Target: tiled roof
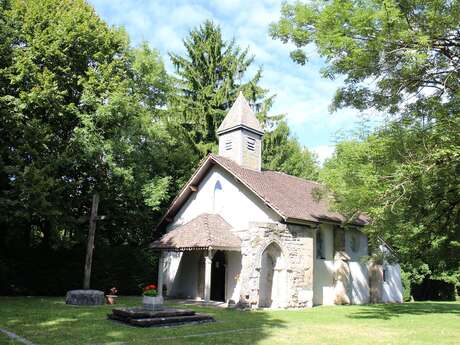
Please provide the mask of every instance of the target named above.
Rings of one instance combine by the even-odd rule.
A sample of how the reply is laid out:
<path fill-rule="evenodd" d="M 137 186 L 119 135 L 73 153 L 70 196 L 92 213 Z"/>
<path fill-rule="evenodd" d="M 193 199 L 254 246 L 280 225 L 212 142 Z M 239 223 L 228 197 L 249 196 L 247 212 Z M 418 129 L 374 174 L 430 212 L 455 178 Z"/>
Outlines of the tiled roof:
<path fill-rule="evenodd" d="M 243 168 L 231 160 L 217 155 L 212 155 L 212 158 L 237 178 L 264 201 L 270 207 L 287 220 L 300 220 L 317 222 L 323 220 L 327 220 L 335 222 L 342 222 L 345 218 L 340 214 L 330 210 L 327 198 L 320 195 L 324 190 L 324 186 L 316 182 L 274 171 L 259 171 Z M 361 218 L 356 222 L 362 225 L 366 222 Z"/>
<path fill-rule="evenodd" d="M 327 198 L 320 196 L 325 187 L 319 183 L 278 172 L 265 170 L 260 171 L 244 168 L 231 160 L 214 154 L 209 154 L 188 182 L 174 200 L 157 227 L 161 227 L 166 221 L 171 220 L 192 193 L 190 187 L 198 185 L 213 165 L 219 165 L 233 176 L 251 191 L 286 222 L 329 222 L 340 223 L 346 220 L 344 216 L 331 210 Z M 365 225 L 369 222 L 366 217 L 362 215 L 352 223 L 356 225 Z"/>
<path fill-rule="evenodd" d="M 152 243 L 150 247 L 157 249 L 179 250 L 214 249 L 239 250 L 241 245 L 240 239 L 230 231 L 232 227 L 220 216 L 216 214 L 210 214 L 204 213 L 184 224 L 167 233 L 160 239 Z"/>
<path fill-rule="evenodd" d="M 261 126 L 254 113 L 250 107 L 248 102 L 241 92 L 237 98 L 226 116 L 219 127 L 217 133 L 219 134 L 241 127 L 258 132 L 258 133 L 263 134 L 263 130 Z"/>

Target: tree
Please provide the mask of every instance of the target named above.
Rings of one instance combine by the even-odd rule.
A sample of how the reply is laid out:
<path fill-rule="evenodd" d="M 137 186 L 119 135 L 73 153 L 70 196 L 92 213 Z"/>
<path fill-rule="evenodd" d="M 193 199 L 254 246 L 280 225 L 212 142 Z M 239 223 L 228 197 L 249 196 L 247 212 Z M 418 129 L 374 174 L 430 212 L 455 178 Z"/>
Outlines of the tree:
<path fill-rule="evenodd" d="M 335 157 L 326 164 L 322 177 L 330 186 L 338 202 L 336 207 L 352 217 L 362 211 L 371 215 L 372 223 L 367 230 L 374 240 L 384 237 L 395 249 L 414 279 L 419 280 L 426 276 L 456 283 L 460 281 L 458 253 L 460 246 L 460 186 L 459 182 L 460 162 L 459 78 L 460 68 L 460 1 L 382 1 L 374 0 L 365 2 L 333 0 L 283 5 L 281 19 L 270 27 L 272 36 L 285 42 L 292 41 L 298 48 L 291 53 L 292 58 L 302 65 L 309 59 L 303 47 L 311 43 L 315 44 L 320 55 L 326 59 L 326 66 L 321 73 L 329 79 L 341 75 L 345 75 L 345 86 L 337 91 L 332 108 L 351 106 L 361 110 L 374 108 L 390 115 L 384 127 L 357 141 L 347 141 L 338 145 Z"/>
<path fill-rule="evenodd" d="M 104 219 L 98 223 L 96 242 L 102 246 L 128 244 L 142 246 L 149 242 L 153 225 L 164 204 L 184 178 L 184 172 L 192 169 L 190 155 L 182 139 L 162 119 L 171 83 L 157 52 L 146 45 L 130 48 L 128 38 L 122 30 L 110 27 L 97 16 L 92 7 L 82 0 L 74 1 L 47 0 L 36 2 L 15 0 L 1 3 L 0 22 L 2 55 L 0 59 L 0 196 L 3 249 L 13 254 L 13 248 L 42 246 L 46 254 L 60 248 L 79 246 L 86 241 L 92 195 L 100 195 L 99 213 Z"/>
<path fill-rule="evenodd" d="M 316 157 L 309 150 L 302 146 L 295 137 L 293 137 L 287 124 L 283 119 L 277 123 L 275 128 L 265 133 L 263 140 L 263 147 L 262 158 L 263 168 L 270 170 L 280 171 L 288 174 L 311 180 L 317 180 L 318 176 L 318 167 Z"/>
<path fill-rule="evenodd" d="M 253 107 L 259 120 L 266 131 L 263 144 L 263 167 L 267 169 L 278 170 L 291 174 L 312 179 L 316 178 L 316 163 L 311 153 L 306 149 L 301 147 L 297 140 L 291 136 L 290 131 L 282 115 L 272 115 L 268 113 L 274 100 L 274 96 L 266 97 L 268 91 L 258 86 L 262 76 L 261 67 L 253 77 L 246 76 L 248 69 L 254 61 L 254 57 L 249 55 L 249 49 L 243 50 L 237 46 L 235 40 L 224 41 L 220 28 L 210 21 L 206 21 L 200 27 L 193 29 L 183 43 L 187 51 L 186 56 L 170 54 L 178 76 L 179 92 L 173 100 L 172 113 L 178 115 L 177 121 L 180 127 L 185 128 L 189 136 L 189 142 L 202 155 L 217 149 L 217 138 L 216 131 L 241 90 L 249 100 Z"/>
<path fill-rule="evenodd" d="M 458 227 L 460 213 L 457 206 L 458 200 L 459 164 L 444 164 L 446 159 L 458 160 L 460 133 L 449 133 L 450 120 L 438 122 L 436 128 L 427 130 L 421 126 L 393 124 L 379 130 L 366 137 L 343 141 L 337 145 L 335 155 L 326 162 L 320 175 L 333 192 L 339 210 L 353 218 L 363 211 L 369 215 L 373 223 L 366 229 L 375 247 L 382 238 L 395 249 L 405 271 L 409 273 L 413 281 L 419 282 L 425 277 L 442 280 L 451 283 L 458 284 L 460 277 L 458 263 L 458 251 L 460 247 L 460 235 Z M 443 146 L 441 151 L 436 150 L 437 145 Z"/>
<path fill-rule="evenodd" d="M 216 131 L 240 91 L 244 93 L 261 117 L 265 117 L 271 102 L 271 98 L 266 98 L 267 91 L 258 86 L 263 72 L 260 68 L 252 78 L 247 76 L 248 69 L 253 62 L 254 57 L 249 55 L 249 49 L 243 50 L 235 44 L 235 40 L 227 41 L 223 39 L 220 27 L 208 20 L 198 27 L 190 31 L 189 36 L 183 40 L 186 51 L 185 57 L 170 53 L 171 61 L 175 67 L 178 78 L 177 83 L 179 92 L 172 101 L 173 112 L 179 117 L 177 121 L 189 134 L 191 144 L 195 146 L 197 151 L 203 154 L 216 149 L 217 139 Z"/>
<path fill-rule="evenodd" d="M 318 1 L 305 4 L 298 2 L 292 5 L 284 4 L 282 8 L 282 16 L 278 23 L 271 25 L 271 35 L 285 42 L 292 41 L 298 48 L 290 53 L 295 62 L 302 64 L 308 62 L 308 54 L 301 48 L 311 43 L 315 44 L 320 55 L 326 59 L 327 64 L 322 73 L 325 78 L 333 78 L 338 75 L 345 75 L 345 87 L 339 89 L 333 103 L 333 107 L 352 106 L 359 109 L 375 108 L 393 113 L 399 113 L 411 104 L 418 103 L 421 107 L 431 99 L 449 99 L 457 95 L 460 81 L 459 63 L 460 59 L 460 1 L 390 0 L 373 0 L 364 2 L 350 0 Z"/>

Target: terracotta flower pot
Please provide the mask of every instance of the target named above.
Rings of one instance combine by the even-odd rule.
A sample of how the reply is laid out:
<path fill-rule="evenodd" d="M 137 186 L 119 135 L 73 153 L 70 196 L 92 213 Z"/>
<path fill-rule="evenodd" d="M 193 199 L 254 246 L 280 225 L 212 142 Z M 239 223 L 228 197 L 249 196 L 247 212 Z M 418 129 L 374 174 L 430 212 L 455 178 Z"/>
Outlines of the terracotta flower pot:
<path fill-rule="evenodd" d="M 116 295 L 105 295 L 107 303 L 107 304 L 111 305 L 116 304 L 116 299 L 119 297 Z"/>

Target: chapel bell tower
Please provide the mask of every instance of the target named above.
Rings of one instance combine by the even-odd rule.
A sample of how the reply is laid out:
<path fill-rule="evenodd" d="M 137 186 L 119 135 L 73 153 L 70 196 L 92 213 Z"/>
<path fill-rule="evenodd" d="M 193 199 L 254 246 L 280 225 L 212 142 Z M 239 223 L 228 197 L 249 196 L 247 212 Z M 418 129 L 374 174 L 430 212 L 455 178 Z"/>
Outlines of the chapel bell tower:
<path fill-rule="evenodd" d="M 219 155 L 230 159 L 243 167 L 259 171 L 261 170 L 261 161 L 262 139 L 264 133 L 262 128 L 254 113 L 250 107 L 248 102 L 241 92 L 240 92 L 235 102 L 219 127 L 217 133 L 219 140 Z"/>

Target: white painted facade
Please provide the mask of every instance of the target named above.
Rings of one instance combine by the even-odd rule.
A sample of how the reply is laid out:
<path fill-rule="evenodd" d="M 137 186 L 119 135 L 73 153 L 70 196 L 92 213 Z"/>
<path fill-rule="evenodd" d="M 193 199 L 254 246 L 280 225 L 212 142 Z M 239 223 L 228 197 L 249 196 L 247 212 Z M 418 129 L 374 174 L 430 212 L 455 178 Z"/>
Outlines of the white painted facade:
<path fill-rule="evenodd" d="M 252 227 L 254 223 L 279 224 L 279 217 L 221 167 L 215 165 L 198 186 L 198 190 L 186 201 L 168 228 L 170 230 L 189 221 L 203 213 L 218 213 L 230 224 L 234 227 L 233 231 L 241 237 Z M 337 269 L 337 262 L 334 258 L 334 227 L 330 224 L 321 224 L 315 232 L 313 280 L 313 305 L 331 305 L 336 304 L 335 273 Z M 165 283 L 169 295 L 185 298 L 200 299 L 204 297 L 199 291 L 199 282 L 203 274 L 199 269 L 202 253 L 196 252 L 175 253 L 171 252 L 166 255 L 165 262 Z M 349 258 L 347 262 L 350 278 L 350 303 L 357 304 L 369 303 L 369 279 L 367 263 L 363 259 L 368 255 L 367 238 L 362 232 L 355 230 L 348 230 L 345 234 L 345 247 Z M 242 283 L 241 274 L 243 258 L 240 252 L 226 251 L 226 281 L 225 296 L 226 300 L 239 301 Z M 395 302 L 399 301 L 398 296 L 403 294 L 401 289 L 394 290 L 394 286 L 400 286 L 399 270 L 388 266 L 391 283 L 385 283 L 389 287 L 383 288 L 382 301 Z M 320 231 L 323 244 L 324 259 L 316 257 L 317 236 Z M 275 285 L 272 293 L 277 294 Z"/>
<path fill-rule="evenodd" d="M 322 224 L 316 233 L 315 242 L 315 254 L 314 285 L 314 297 L 313 301 L 314 305 L 333 305 L 335 300 L 334 285 L 334 273 L 335 269 L 334 264 L 334 255 L 333 232 L 333 226 L 329 224 Z M 321 235 L 323 246 L 323 258 L 318 257 L 317 252 L 318 240 Z"/>
<path fill-rule="evenodd" d="M 383 265 L 383 270 L 385 270 L 385 278 L 382 283 L 382 303 L 403 303 L 403 288 L 401 278 L 401 270 L 399 264 L 387 264 L 389 263 Z"/>
<path fill-rule="evenodd" d="M 321 224 L 317 233 L 316 240 L 321 238 L 323 247 L 323 258 L 318 257 L 318 253 L 316 253 L 314 278 L 314 305 L 331 305 L 336 304 L 337 284 L 335 277 L 335 273 L 340 265 L 339 261 L 334 257 L 334 233 L 333 226 L 329 224 Z M 349 258 L 346 263 L 347 267 L 349 286 L 344 288 L 349 295 L 351 304 L 362 304 L 369 303 L 370 299 L 369 286 L 369 279 L 367 262 L 363 261 L 368 254 L 367 237 L 360 231 L 351 229 L 345 232 L 345 248 Z M 322 232 L 319 237 L 318 232 Z M 317 240 L 315 249 L 318 243 Z"/>
<path fill-rule="evenodd" d="M 174 218 L 173 222 L 168 227 L 168 231 L 189 221 L 203 213 L 214 213 L 219 214 L 237 231 L 240 229 L 248 229 L 250 222 L 275 222 L 279 221 L 279 216 L 273 211 L 261 202 L 255 195 L 242 185 L 236 182 L 234 178 L 227 172 L 219 166 L 214 166 L 203 180 L 198 187 L 198 191 L 187 200 Z M 215 187 L 219 183 L 221 188 L 217 195 L 215 199 Z"/>
<path fill-rule="evenodd" d="M 246 188 L 238 184 L 231 175 L 219 166 L 214 166 L 198 186 L 198 190 L 185 202 L 167 229 L 167 232 L 183 224 L 204 213 L 213 213 L 220 214 L 233 228 L 236 233 L 249 228 L 251 222 L 276 223 L 280 218 Z M 198 291 L 198 282 L 200 278 L 199 265 L 200 254 L 195 252 L 186 252 L 182 253 L 170 252 L 165 255 L 165 262 L 164 281 L 169 295 L 193 299 L 202 298 Z M 229 251 L 225 253 L 227 262 L 226 273 L 226 300 L 238 301 L 241 284 L 240 276 L 242 263 L 241 253 Z"/>

